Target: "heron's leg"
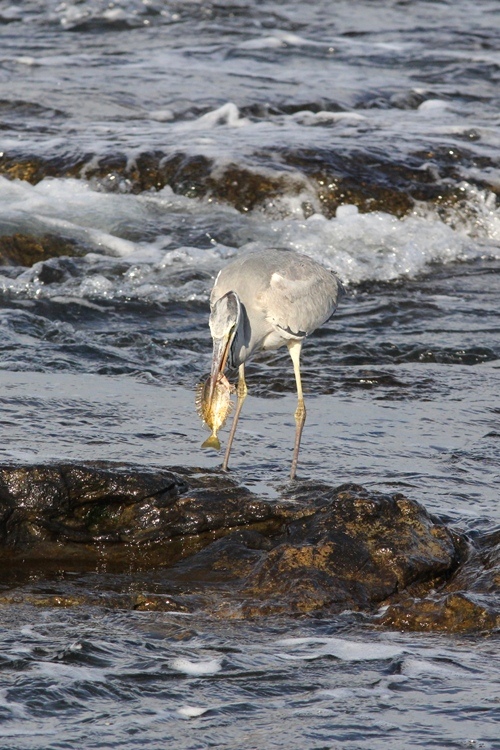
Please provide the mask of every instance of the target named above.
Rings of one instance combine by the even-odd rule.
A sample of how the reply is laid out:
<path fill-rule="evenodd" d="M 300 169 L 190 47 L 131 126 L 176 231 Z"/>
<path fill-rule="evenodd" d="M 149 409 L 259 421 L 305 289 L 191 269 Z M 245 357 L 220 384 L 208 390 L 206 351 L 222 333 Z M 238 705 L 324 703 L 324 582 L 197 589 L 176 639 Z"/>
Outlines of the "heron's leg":
<path fill-rule="evenodd" d="M 291 480 L 295 479 L 300 445 L 302 432 L 306 417 L 306 411 L 303 396 L 300 369 L 300 357 L 302 341 L 294 340 L 288 341 L 288 348 L 293 364 L 297 388 L 298 404 L 295 414 L 296 428 L 295 440 L 290 477 Z"/>
<path fill-rule="evenodd" d="M 245 379 L 245 368 L 244 363 L 239 366 L 239 376 L 237 388 L 237 404 L 229 436 L 222 467 L 225 472 L 228 466 L 229 457 L 239 417 L 244 401 L 247 395 L 248 391 Z"/>

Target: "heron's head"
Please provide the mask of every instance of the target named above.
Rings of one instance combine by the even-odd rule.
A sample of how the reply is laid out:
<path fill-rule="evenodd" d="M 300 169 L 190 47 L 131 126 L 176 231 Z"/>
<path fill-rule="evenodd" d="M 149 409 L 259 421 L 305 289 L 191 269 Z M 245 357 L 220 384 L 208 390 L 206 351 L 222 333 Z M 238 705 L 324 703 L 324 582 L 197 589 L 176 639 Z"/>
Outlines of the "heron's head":
<path fill-rule="evenodd" d="M 213 354 L 210 380 L 209 403 L 211 401 L 218 378 L 224 371 L 239 324 L 241 313 L 241 303 L 236 293 L 230 291 L 216 301 L 212 306 L 209 320 L 209 324 L 213 342 Z"/>

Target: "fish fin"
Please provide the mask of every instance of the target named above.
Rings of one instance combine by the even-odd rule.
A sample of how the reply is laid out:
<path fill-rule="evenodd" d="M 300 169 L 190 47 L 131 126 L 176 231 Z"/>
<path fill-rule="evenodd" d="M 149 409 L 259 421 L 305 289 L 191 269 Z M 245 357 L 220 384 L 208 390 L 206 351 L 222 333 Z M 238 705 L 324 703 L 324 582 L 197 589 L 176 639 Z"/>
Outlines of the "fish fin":
<path fill-rule="evenodd" d="M 203 405 L 203 396 L 205 387 L 205 383 L 199 383 L 196 388 L 195 402 L 197 413 L 204 423 L 205 421 L 205 417 Z"/>
<path fill-rule="evenodd" d="M 212 434 L 204 441 L 201 447 L 204 448 L 212 448 L 219 451 L 221 447 L 220 442 L 217 436 L 213 434 Z"/>

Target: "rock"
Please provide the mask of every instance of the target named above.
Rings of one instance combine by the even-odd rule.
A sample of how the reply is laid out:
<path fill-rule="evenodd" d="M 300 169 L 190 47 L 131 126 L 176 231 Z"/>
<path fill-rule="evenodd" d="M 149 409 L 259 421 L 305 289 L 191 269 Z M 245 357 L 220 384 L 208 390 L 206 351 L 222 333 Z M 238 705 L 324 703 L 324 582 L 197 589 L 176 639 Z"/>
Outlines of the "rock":
<path fill-rule="evenodd" d="M 219 473 L 184 469 L 142 470 L 130 466 L 65 464 L 57 466 L 0 466 L 0 582 L 3 591 L 0 603 L 30 602 L 42 606 L 66 606 L 102 605 L 149 611 L 201 611 L 220 618 L 232 618 L 319 613 L 334 615 L 346 610 L 362 612 L 380 627 L 461 632 L 493 628 L 500 624 L 500 534 L 496 532 L 473 541 L 454 533 L 417 503 L 400 494 L 380 494 L 351 483 L 335 488 L 322 483 L 298 482 L 290 486 L 280 502 L 263 500 Z"/>
<path fill-rule="evenodd" d="M 257 536 L 230 535 L 177 566 L 173 571 L 183 570 L 192 582 L 201 568 L 205 581 L 207 574 L 217 577 L 217 571 L 228 571 L 237 584 L 235 589 L 243 614 L 249 615 L 320 610 L 338 612 L 347 608 L 368 610 L 416 581 L 428 585 L 448 574 L 458 566 L 459 554 L 457 540 L 444 526 L 428 515 L 422 507 L 401 495 L 391 496 L 368 492 L 358 485 L 345 485 L 335 490 L 324 485 L 305 485 L 294 494 L 295 508 L 284 524 L 282 533 L 273 537 L 272 545 Z M 234 592 L 228 609 L 236 616 Z M 221 577 L 226 583 L 228 572 Z"/>
<path fill-rule="evenodd" d="M 47 177 L 76 177 L 92 158 L 92 154 L 65 155 L 45 158 L 34 154 L 11 154 L 3 151 L 0 160 L 0 173 L 12 179 L 17 179 L 36 184 Z"/>
<path fill-rule="evenodd" d="M 0 556 L 3 584 L 16 590 L 3 596 L 4 604 L 21 594 L 23 600 L 50 606 L 73 606 L 84 602 L 96 604 L 95 588 L 99 588 L 99 603 L 148 610 L 204 610 L 220 617 L 244 617 L 278 613 L 339 612 L 347 608 L 373 613 L 380 605 L 418 586 L 421 598 L 437 585 L 442 585 L 456 570 L 462 555 L 460 540 L 422 507 L 403 496 L 370 492 L 354 484 L 335 488 L 311 482 L 296 483 L 281 502 L 263 501 L 224 475 L 184 470 L 139 470 L 124 466 L 63 464 L 59 466 L 0 466 Z M 57 587 L 48 593 L 42 581 L 57 578 Z"/>
<path fill-rule="evenodd" d="M 183 473 L 167 471 L 140 471 L 129 468 L 69 465 L 57 466 L 0 466 L 0 559 L 31 561 L 41 559 L 95 567 L 104 561 L 119 570 L 133 568 L 148 569 L 160 564 L 168 565 L 239 526 L 265 528 L 279 522 L 279 506 L 264 502 L 224 480 L 218 482 L 216 488 L 207 487 L 203 481 L 191 477 L 189 486 Z"/>
<path fill-rule="evenodd" d="M 497 530 L 466 544 L 466 540 L 462 539 L 463 550 L 462 555 L 464 561 L 450 580 L 437 590 L 422 596 L 409 596 L 405 594 L 397 601 L 390 604 L 380 620 L 383 625 L 402 629 L 423 630 L 443 630 L 451 632 L 463 632 L 479 630 L 489 630 L 500 627 L 500 531 Z"/>
<path fill-rule="evenodd" d="M 422 598 L 412 598 L 402 599 L 398 604 L 390 605 L 378 623 L 384 626 L 401 630 L 426 631 L 469 632 L 487 630 L 491 630 L 500 626 L 500 608 L 488 600 L 481 602 L 467 592 L 426 596 Z"/>

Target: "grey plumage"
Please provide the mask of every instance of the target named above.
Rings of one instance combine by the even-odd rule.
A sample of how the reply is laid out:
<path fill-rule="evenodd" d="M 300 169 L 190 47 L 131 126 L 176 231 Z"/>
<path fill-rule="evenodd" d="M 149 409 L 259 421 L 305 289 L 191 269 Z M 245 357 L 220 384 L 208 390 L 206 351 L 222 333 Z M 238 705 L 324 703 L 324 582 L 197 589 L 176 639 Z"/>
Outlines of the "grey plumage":
<path fill-rule="evenodd" d="M 212 391 L 227 363 L 232 368 L 239 368 L 238 402 L 223 464 L 226 470 L 237 422 L 247 390 L 244 375 L 244 363 L 254 352 L 288 346 L 294 367 L 298 394 L 298 405 L 296 413 L 296 435 L 291 475 L 294 479 L 305 414 L 299 364 L 301 346 L 304 338 L 328 320 L 335 311 L 342 288 L 341 283 L 331 271 L 307 256 L 288 250 L 269 249 L 242 255 L 221 270 L 215 282 L 211 295 L 210 327 L 214 346 L 211 377 Z"/>

